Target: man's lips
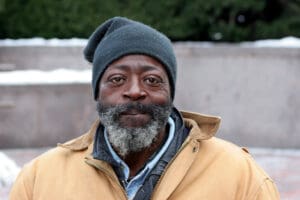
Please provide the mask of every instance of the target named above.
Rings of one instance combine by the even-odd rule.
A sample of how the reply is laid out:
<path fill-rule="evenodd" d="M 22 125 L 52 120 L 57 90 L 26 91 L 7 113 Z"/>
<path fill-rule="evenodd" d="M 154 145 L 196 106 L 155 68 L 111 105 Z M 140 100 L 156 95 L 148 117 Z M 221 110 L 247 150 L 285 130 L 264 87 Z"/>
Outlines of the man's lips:
<path fill-rule="evenodd" d="M 144 115 L 147 113 L 136 110 L 127 110 L 129 111 L 125 111 L 120 114 L 123 115 Z"/>

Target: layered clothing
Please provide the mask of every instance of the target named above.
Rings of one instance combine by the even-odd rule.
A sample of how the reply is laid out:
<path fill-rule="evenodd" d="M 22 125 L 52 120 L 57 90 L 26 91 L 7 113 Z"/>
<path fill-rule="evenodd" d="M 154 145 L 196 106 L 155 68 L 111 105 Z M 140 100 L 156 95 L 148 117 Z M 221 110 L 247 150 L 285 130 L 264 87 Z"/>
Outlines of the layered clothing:
<path fill-rule="evenodd" d="M 214 136 L 220 124 L 220 118 L 188 112 L 176 113 L 176 109 L 172 115 L 180 118 L 176 120 L 176 137 L 166 152 L 156 166 L 144 182 L 147 187 L 141 187 L 135 199 L 143 199 L 162 200 L 166 199 L 177 200 L 185 199 L 194 200 L 204 199 L 211 200 L 274 200 L 279 199 L 279 194 L 273 181 L 256 163 L 246 150 Z M 77 200 L 87 199 L 124 200 L 128 199 L 123 186 L 113 164 L 106 159 L 95 156 L 95 135 L 100 126 L 100 122 L 96 121 L 87 133 L 79 137 L 50 150 L 32 161 L 24 167 L 17 179 L 11 191 L 10 200 L 61 200 L 72 199 Z"/>

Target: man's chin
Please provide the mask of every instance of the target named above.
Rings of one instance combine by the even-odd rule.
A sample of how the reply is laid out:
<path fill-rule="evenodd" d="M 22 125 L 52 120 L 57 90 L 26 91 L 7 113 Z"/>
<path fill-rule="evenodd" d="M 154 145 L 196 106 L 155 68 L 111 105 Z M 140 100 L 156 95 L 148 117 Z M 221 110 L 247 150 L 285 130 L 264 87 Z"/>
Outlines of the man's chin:
<path fill-rule="evenodd" d="M 119 122 L 122 127 L 127 128 L 133 128 L 144 127 L 149 123 L 151 119 L 150 115 L 146 114 L 133 114 L 135 115 L 129 114 L 122 114 L 121 116 L 120 114 Z"/>

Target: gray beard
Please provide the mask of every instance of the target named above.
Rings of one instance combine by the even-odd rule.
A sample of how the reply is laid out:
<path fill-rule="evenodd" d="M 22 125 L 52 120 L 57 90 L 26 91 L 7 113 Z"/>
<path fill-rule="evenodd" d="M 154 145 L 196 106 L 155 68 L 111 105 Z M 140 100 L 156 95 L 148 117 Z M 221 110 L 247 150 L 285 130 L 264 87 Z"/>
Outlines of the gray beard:
<path fill-rule="evenodd" d="M 98 102 L 97 107 L 98 112 L 101 122 L 106 129 L 109 141 L 114 148 L 122 157 L 126 157 L 130 153 L 135 152 L 139 152 L 144 149 L 150 146 L 155 140 L 160 130 L 161 130 L 165 127 L 171 112 L 172 108 L 172 103 L 165 105 L 144 105 L 140 103 L 132 103 L 120 105 L 112 106 L 106 106 Z M 120 113 L 132 109 L 141 111 L 146 112 L 152 117 L 149 122 L 143 126 L 139 127 L 125 127 L 120 124 L 119 117 Z"/>

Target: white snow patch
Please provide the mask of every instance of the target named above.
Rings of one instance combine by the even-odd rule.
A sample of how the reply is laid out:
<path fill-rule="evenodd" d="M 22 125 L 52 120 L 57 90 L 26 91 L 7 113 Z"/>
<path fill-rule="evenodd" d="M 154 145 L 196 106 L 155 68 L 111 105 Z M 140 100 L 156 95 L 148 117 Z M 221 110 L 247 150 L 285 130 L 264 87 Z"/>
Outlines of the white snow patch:
<path fill-rule="evenodd" d="M 52 38 L 54 39 L 47 39 L 36 37 L 37 38 L 25 39 L 4 39 L 0 40 L 0 46 L 84 46 L 86 45 L 88 40 L 80 38 L 62 39 Z M 237 45 L 248 47 L 278 47 L 287 48 L 300 48 L 300 38 L 290 36 L 279 39 L 273 39 L 259 40 L 251 42 L 242 42 Z M 206 47 L 210 47 L 215 45 L 219 45 L 221 43 L 207 42 L 184 42 L 189 44 L 189 43 L 193 44 L 202 45 Z"/>
<path fill-rule="evenodd" d="M 0 188 L 3 188 L 12 185 L 15 180 L 17 176 L 20 171 L 20 169 L 13 160 L 12 160 L 7 156 L 4 153 L 0 152 Z"/>
<path fill-rule="evenodd" d="M 56 69 L 58 70 L 49 71 L 33 70 L 29 70 L 1 72 L 0 75 L 0 85 L 25 85 L 46 84 L 77 83 L 90 83 L 91 81 L 92 73 L 91 75 L 91 70 L 80 70 L 60 69 Z"/>
<path fill-rule="evenodd" d="M 252 42 L 245 42 L 239 43 L 242 45 L 240 46 L 251 47 L 265 47 L 282 48 L 300 48 L 300 38 L 298 38 L 290 36 L 291 37 L 287 37 L 280 39 L 274 39 L 260 40 Z"/>
<path fill-rule="evenodd" d="M 67 39 L 59 39 L 55 38 L 51 39 L 47 39 L 36 37 L 37 38 L 25 39 L 6 39 L 0 40 L 0 46 L 84 46 L 86 45 L 88 40 L 86 39 L 75 38 Z"/>

